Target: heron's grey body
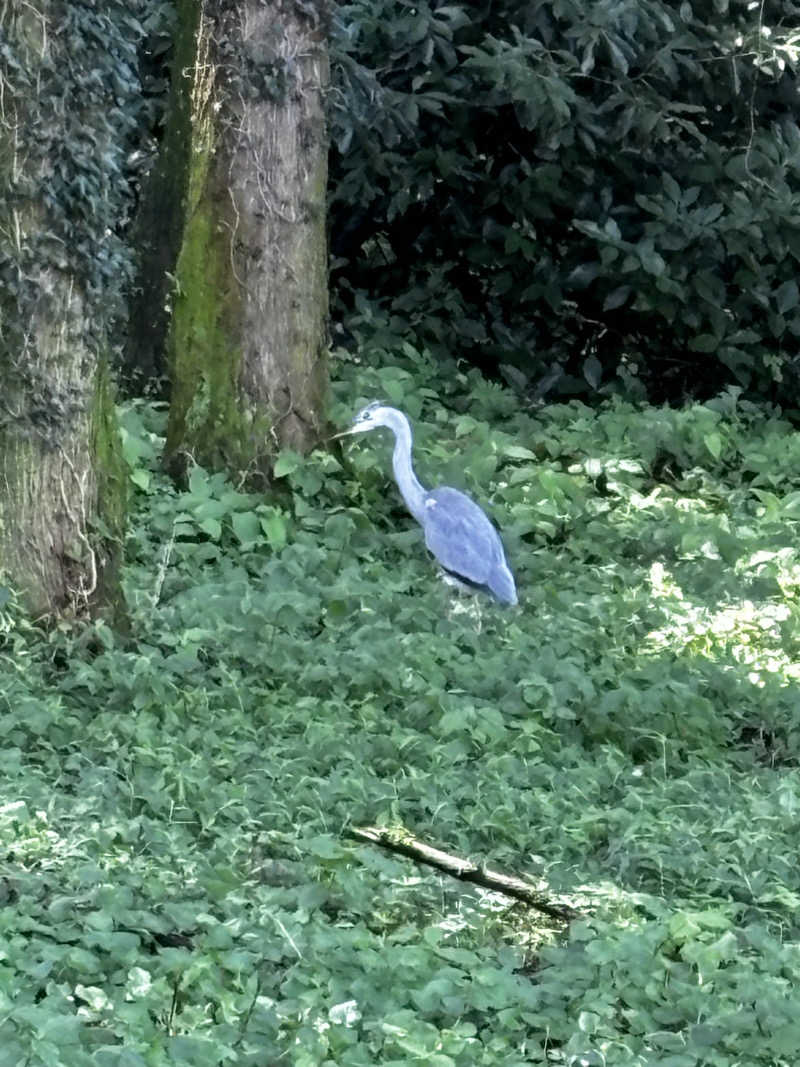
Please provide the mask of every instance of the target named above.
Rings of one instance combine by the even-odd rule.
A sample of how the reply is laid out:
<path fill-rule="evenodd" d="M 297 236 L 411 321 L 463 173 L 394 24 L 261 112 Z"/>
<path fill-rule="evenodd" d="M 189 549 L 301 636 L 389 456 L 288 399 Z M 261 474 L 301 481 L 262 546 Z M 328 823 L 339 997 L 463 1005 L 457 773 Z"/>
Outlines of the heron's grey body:
<path fill-rule="evenodd" d="M 514 579 L 506 561 L 504 550 L 498 532 L 479 506 L 462 492 L 448 486 L 428 491 L 418 482 L 411 463 L 412 432 L 408 420 L 398 409 L 373 403 L 357 415 L 348 433 L 360 433 L 383 425 L 394 433 L 393 471 L 399 488 L 407 507 L 423 528 L 427 547 L 445 569 L 470 585 L 487 588 L 500 602 L 516 605 L 517 597 Z"/>

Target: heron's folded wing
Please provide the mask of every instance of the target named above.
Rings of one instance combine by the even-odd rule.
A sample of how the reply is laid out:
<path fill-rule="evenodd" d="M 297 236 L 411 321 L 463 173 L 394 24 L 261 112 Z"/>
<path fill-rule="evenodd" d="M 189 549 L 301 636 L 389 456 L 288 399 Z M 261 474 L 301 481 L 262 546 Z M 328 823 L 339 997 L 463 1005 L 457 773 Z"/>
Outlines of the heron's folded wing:
<path fill-rule="evenodd" d="M 485 585 L 498 558 L 503 559 L 504 555 L 498 534 L 480 507 L 458 490 L 445 487 L 427 493 L 425 500 L 425 513 L 423 521 L 426 545 L 444 568 L 481 585 Z"/>

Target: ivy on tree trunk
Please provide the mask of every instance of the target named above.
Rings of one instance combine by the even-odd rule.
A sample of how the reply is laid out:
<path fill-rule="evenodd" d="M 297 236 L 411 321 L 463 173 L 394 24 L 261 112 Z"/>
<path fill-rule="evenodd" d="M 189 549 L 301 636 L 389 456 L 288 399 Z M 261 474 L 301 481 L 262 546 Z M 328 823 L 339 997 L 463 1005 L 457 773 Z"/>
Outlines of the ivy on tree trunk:
<path fill-rule="evenodd" d="M 115 180 L 132 120 L 125 113 L 123 83 L 135 96 L 135 22 L 113 21 L 121 6 L 112 1 L 101 13 L 89 5 L 42 0 L 31 4 L 6 6 L 0 14 L 0 30 L 5 39 L 0 148 L 0 543 L 0 578 L 19 588 L 30 611 L 39 617 L 118 607 L 117 573 L 125 518 L 126 486 L 107 367 L 107 329 L 125 277 L 124 256 L 112 229 L 124 207 L 124 183 Z M 110 62 L 117 77 L 116 85 L 102 75 Z"/>

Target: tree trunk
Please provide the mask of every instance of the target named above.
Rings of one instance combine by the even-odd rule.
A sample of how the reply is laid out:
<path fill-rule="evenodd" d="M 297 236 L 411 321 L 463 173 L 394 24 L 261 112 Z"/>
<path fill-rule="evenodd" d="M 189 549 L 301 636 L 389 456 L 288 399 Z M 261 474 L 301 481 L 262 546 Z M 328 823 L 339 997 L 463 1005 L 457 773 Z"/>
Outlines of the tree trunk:
<path fill-rule="evenodd" d="M 111 390 L 105 369 L 84 343 L 84 300 L 66 272 L 51 271 L 40 274 L 41 301 L 28 325 L 28 345 L 19 353 L 0 347 L 0 378 L 5 386 L 0 417 L 0 570 L 22 594 L 27 607 L 35 616 L 75 614 L 118 607 L 117 571 L 125 507 L 125 479 L 121 464 Z"/>
<path fill-rule="evenodd" d="M 62 206 L 61 216 L 47 198 L 82 190 L 71 167 L 75 157 L 61 150 L 68 140 L 67 125 L 76 118 L 68 106 L 60 106 L 74 90 L 88 109 L 89 100 L 68 60 L 71 38 L 62 43 L 60 31 L 67 8 L 55 0 L 42 0 L 37 4 L 6 5 L 0 18 L 7 45 L 0 133 L 0 509 L 0 575 L 20 591 L 29 610 L 38 617 L 117 606 L 116 573 L 125 513 L 126 485 L 101 337 L 87 295 L 86 272 L 76 267 L 76 252 L 65 235 L 76 200 Z M 75 244 L 87 234 L 76 227 L 70 233 Z M 99 155 L 105 146 L 95 139 Z"/>
<path fill-rule="evenodd" d="M 177 23 L 179 30 L 174 39 L 169 66 L 170 86 L 166 107 L 166 122 L 156 159 L 143 181 L 130 239 L 136 258 L 135 276 L 128 304 L 127 329 L 120 371 L 123 387 L 129 395 L 168 395 L 168 369 L 166 348 L 169 332 L 175 268 L 183 237 L 184 221 L 183 212 L 187 197 L 192 145 L 191 84 L 195 66 L 200 7 L 198 0 L 176 0 Z"/>
<path fill-rule="evenodd" d="M 182 246 L 178 260 L 170 341 L 172 392 L 167 441 L 167 461 L 179 470 L 189 458 L 243 475 L 268 474 L 271 458 L 280 446 L 307 450 L 320 438 L 327 376 L 327 256 L 325 226 L 327 146 L 323 99 L 328 77 L 325 4 L 261 0 L 202 0 L 191 82 L 191 154 Z M 180 33 L 191 29 L 193 2 L 185 0 Z"/>

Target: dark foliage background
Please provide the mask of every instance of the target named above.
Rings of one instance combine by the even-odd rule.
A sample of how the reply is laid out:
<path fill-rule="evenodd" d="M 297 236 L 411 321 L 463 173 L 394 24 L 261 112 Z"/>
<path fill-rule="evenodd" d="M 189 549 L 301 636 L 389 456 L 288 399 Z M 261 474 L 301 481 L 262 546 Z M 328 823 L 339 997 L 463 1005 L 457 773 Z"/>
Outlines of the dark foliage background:
<path fill-rule="evenodd" d="M 800 297 L 795 276 L 800 255 L 800 142 L 796 64 L 800 7 L 790 2 L 692 4 L 649 0 L 499 2 L 478 4 L 357 0 L 337 8 L 333 45 L 336 90 L 332 99 L 331 228 L 335 291 L 349 324 L 364 318 L 367 294 L 382 307 L 389 330 L 414 334 L 416 343 L 464 357 L 541 395 L 596 390 L 613 381 L 667 399 L 714 393 L 729 381 L 793 404 L 797 388 Z"/>

